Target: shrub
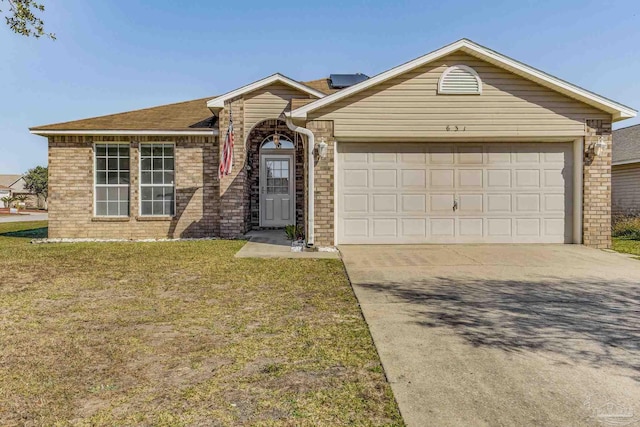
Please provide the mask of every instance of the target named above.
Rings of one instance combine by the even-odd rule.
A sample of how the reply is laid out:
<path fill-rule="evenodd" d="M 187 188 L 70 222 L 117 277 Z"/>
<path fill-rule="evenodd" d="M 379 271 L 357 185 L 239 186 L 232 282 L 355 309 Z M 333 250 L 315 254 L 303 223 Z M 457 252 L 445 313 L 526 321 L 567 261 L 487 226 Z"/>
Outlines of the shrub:
<path fill-rule="evenodd" d="M 640 240 L 640 216 L 617 216 L 613 218 L 612 225 L 612 237 L 623 237 L 632 239 L 636 239 Z"/>
<path fill-rule="evenodd" d="M 302 226 L 298 225 L 287 225 L 285 228 L 285 232 L 287 236 L 288 240 L 304 240 L 304 229 Z"/>

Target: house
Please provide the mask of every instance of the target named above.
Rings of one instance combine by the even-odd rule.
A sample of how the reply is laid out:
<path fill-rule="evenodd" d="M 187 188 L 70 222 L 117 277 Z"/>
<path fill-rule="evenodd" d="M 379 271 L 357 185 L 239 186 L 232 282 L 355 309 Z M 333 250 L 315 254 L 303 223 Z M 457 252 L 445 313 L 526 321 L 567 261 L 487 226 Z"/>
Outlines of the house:
<path fill-rule="evenodd" d="M 640 215 L 640 124 L 613 131 L 613 142 L 612 185 L 612 210 L 614 215 Z"/>
<path fill-rule="evenodd" d="M 38 196 L 34 194 L 26 188 L 26 182 L 24 179 L 23 175 L 13 174 L 0 174 L 0 199 L 4 197 L 11 197 L 26 196 L 23 206 L 30 208 L 36 208 L 43 204 L 44 200 L 39 200 Z"/>
<path fill-rule="evenodd" d="M 471 243 L 581 243 L 598 248 L 610 246 L 611 123 L 637 115 L 633 109 L 552 76 L 464 38 L 370 78 L 363 75 L 340 75 L 301 83 L 278 73 L 219 96 L 100 117 L 31 128 L 32 133 L 48 137 L 50 194 L 49 207 L 49 237 L 149 238 L 160 237 L 235 236 L 256 228 L 276 228 L 295 223 L 305 226 L 307 242 L 321 248 L 341 244 Z M 231 120 L 233 124 L 233 172 L 218 179 L 218 166 Z"/>

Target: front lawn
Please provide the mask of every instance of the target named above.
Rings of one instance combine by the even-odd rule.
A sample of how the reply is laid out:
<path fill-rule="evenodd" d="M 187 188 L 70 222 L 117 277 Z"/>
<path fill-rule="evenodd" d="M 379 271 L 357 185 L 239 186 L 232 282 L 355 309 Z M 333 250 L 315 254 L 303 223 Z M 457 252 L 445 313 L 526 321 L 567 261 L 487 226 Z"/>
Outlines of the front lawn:
<path fill-rule="evenodd" d="M 628 238 L 613 238 L 612 242 L 613 244 L 613 249 L 619 252 L 631 254 L 635 255 L 640 257 L 640 240 Z"/>
<path fill-rule="evenodd" d="M 164 426 L 199 425 L 403 425 L 370 337 L 340 261 L 303 259 L 237 259 L 232 257 L 244 243 L 239 241 L 216 241 L 148 243 L 90 243 L 31 245 L 29 239 L 46 235 L 45 223 L 0 223 L 0 256 L 3 278 L 0 285 L 0 416 L 3 425 L 143 425 Z"/>

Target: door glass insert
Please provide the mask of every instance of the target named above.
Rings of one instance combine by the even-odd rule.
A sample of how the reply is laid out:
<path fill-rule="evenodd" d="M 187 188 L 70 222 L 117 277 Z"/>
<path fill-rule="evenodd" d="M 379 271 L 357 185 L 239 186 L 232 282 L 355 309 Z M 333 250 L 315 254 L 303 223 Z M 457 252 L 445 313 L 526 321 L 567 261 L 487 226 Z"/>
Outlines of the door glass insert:
<path fill-rule="evenodd" d="M 267 174 L 266 179 L 266 190 L 267 194 L 289 194 L 289 160 L 284 159 L 282 160 L 267 160 L 266 163 Z"/>

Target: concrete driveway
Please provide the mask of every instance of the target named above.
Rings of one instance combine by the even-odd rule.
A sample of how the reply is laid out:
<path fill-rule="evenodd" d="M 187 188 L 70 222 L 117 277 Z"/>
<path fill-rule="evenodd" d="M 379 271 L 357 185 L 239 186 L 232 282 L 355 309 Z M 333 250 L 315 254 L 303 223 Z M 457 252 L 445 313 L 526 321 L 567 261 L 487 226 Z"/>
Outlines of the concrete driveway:
<path fill-rule="evenodd" d="M 640 425 L 640 261 L 618 254 L 572 245 L 463 245 L 459 246 L 344 246 L 339 248 L 403 416 L 409 426 L 514 426 Z"/>

